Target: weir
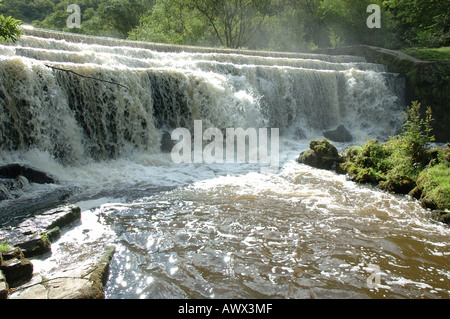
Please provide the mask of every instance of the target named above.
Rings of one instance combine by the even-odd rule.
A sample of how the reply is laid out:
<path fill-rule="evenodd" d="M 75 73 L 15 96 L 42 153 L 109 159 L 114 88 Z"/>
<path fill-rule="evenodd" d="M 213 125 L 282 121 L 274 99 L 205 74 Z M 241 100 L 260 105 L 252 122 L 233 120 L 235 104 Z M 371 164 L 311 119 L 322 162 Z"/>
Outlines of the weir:
<path fill-rule="evenodd" d="M 101 247 L 114 246 L 115 250 L 104 289 L 107 298 L 221 298 L 225 299 L 290 298 L 448 298 L 450 294 L 449 277 L 449 227 L 429 219 L 429 213 L 414 200 L 358 184 L 332 171 L 316 169 L 295 161 L 299 153 L 308 149 L 310 140 L 323 138 L 323 132 L 343 124 L 353 137 L 353 142 L 335 143 L 338 149 L 364 143 L 367 138 L 385 139 L 399 131 L 402 121 L 404 82 L 398 74 L 388 73 L 383 65 L 368 63 L 361 57 L 229 50 L 166 45 L 95 37 L 33 29 L 27 30 L 17 45 L 0 45 L 0 165 L 18 163 L 52 175 L 59 184 L 24 183 L 23 188 L 14 190 L 9 199 L 0 201 L 0 215 L 15 218 L 14 213 L 25 207 L 44 207 L 49 192 L 81 208 L 81 220 L 52 244 L 52 255 L 32 262 L 36 270 L 46 279 L 69 267 L 79 267 L 81 261 L 98 253 Z M 173 160 L 173 147 L 184 145 L 170 138 L 180 134 L 193 153 Z M 226 152 L 240 148 L 248 152 L 248 161 L 241 163 L 239 157 L 244 151 L 229 154 L 230 164 Z M 255 163 L 250 145 L 265 145 L 258 150 L 259 162 Z M 227 131 L 237 139 L 228 144 Z M 262 166 L 261 155 L 271 162 Z"/>
<path fill-rule="evenodd" d="M 360 57 L 297 53 L 246 51 L 158 44 L 79 35 L 35 29 L 25 29 L 25 34 L 17 45 L 0 45 L 0 125 L 3 129 L 0 135 L 0 149 L 14 151 L 34 147 L 51 154 L 65 163 L 77 162 L 88 159 L 99 160 L 121 157 L 132 149 L 150 153 L 159 153 L 163 134 L 179 127 L 193 129 L 193 120 L 203 120 L 205 127 L 228 128 L 279 128 L 281 136 L 300 129 L 306 134 L 334 128 L 342 124 L 348 127 L 357 138 L 363 139 L 370 136 L 383 138 L 398 131 L 402 107 L 403 80 L 396 74 L 388 73 L 383 65 L 367 63 Z"/>

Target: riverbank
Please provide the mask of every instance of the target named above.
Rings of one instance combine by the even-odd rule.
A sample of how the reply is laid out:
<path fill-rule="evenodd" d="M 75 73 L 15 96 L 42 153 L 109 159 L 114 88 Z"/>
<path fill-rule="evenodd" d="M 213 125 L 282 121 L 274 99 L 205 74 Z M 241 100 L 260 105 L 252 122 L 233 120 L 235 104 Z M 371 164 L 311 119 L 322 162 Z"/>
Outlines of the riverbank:
<path fill-rule="evenodd" d="M 450 184 L 449 180 L 450 172 L 450 149 L 449 145 L 427 149 L 425 153 L 426 164 L 420 172 L 411 170 L 407 163 L 409 159 L 405 158 L 399 159 L 399 150 L 392 140 L 381 144 L 376 140 L 369 140 L 365 145 L 349 147 L 339 154 L 335 146 L 326 139 L 319 141 L 311 141 L 309 150 L 301 153 L 297 161 L 317 168 L 333 170 L 341 174 L 347 174 L 350 179 L 358 183 L 373 185 L 382 190 L 401 195 L 408 195 L 418 200 L 423 207 L 431 210 L 431 217 L 441 222 L 450 224 Z"/>

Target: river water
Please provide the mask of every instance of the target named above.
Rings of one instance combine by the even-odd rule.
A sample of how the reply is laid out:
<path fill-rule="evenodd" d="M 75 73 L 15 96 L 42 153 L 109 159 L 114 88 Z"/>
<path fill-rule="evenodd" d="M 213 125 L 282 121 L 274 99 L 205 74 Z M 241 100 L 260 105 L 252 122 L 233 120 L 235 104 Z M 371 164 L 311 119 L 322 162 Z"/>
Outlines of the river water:
<path fill-rule="evenodd" d="M 22 162 L 55 175 L 62 185 L 78 188 L 70 200 L 82 208 L 82 221 L 64 233 L 60 240 L 52 245 L 53 255 L 35 265 L 44 272 L 63 264 L 72 263 L 108 244 L 116 247 L 105 289 L 108 298 L 450 298 L 450 230 L 447 226 L 430 219 L 429 212 L 409 197 L 390 194 L 365 185 L 359 185 L 336 173 L 312 168 L 296 162 L 297 155 L 308 148 L 309 139 L 320 138 L 322 131 L 344 123 L 356 138 L 352 144 L 335 143 L 340 150 L 373 137 L 382 138 L 399 130 L 402 100 L 397 94 L 402 87 L 397 75 L 386 73 L 383 66 L 366 63 L 362 58 L 300 55 L 275 57 L 217 53 L 160 52 L 171 49 L 143 48 L 116 40 L 79 38 L 66 35 L 30 31 L 17 46 L 1 46 L 1 120 L 2 126 L 0 163 Z M 280 128 L 279 168 L 271 171 L 262 169 L 260 163 L 174 163 L 170 154 L 160 151 L 162 134 L 180 126 L 192 130 L 193 119 L 203 119 L 205 127 Z M 83 75 L 120 83 L 128 88 L 101 82 L 45 66 L 69 69 Z M 30 185 L 32 192 L 48 186 Z"/>

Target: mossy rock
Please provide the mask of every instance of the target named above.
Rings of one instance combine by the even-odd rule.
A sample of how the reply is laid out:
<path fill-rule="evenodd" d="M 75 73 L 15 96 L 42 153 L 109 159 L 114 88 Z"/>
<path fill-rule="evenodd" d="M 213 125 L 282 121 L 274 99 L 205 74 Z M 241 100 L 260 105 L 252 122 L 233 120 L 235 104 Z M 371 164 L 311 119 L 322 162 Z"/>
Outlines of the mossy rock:
<path fill-rule="evenodd" d="M 404 175 L 399 175 L 394 178 L 389 178 L 388 180 L 382 181 L 379 182 L 378 187 L 385 190 L 399 194 L 407 194 L 411 192 L 416 186 L 416 182 L 409 177 Z"/>
<path fill-rule="evenodd" d="M 311 141 L 309 145 L 310 149 L 314 151 L 319 157 L 332 158 L 338 158 L 339 156 L 337 148 L 330 142 L 326 139 L 323 139 L 319 141 L 315 140 Z"/>
<path fill-rule="evenodd" d="M 450 225 L 450 213 L 449 211 L 439 210 L 434 210 L 436 211 L 432 211 L 431 216 L 434 219 L 440 222 L 442 222 Z"/>
<path fill-rule="evenodd" d="M 337 148 L 326 139 L 323 139 L 319 141 L 315 140 L 311 141 L 309 145 L 310 149 L 306 151 L 301 153 L 298 159 L 298 162 L 317 168 L 331 170 L 335 167 L 336 163 L 341 163 L 343 162 L 338 152 Z"/>
<path fill-rule="evenodd" d="M 427 168 L 420 173 L 417 182 L 417 192 L 421 192 L 420 200 L 423 207 L 434 209 L 450 209 L 450 163 L 442 163 L 431 167 Z"/>

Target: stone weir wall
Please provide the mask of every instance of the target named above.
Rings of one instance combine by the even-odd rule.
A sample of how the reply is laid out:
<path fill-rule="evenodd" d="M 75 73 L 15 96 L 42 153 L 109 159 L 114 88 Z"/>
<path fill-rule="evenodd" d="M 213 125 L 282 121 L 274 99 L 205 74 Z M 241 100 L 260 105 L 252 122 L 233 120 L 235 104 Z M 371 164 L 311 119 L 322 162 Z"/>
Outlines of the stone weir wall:
<path fill-rule="evenodd" d="M 398 73 L 404 75 L 406 82 L 405 101 L 408 105 L 413 101 L 419 101 L 423 106 L 422 110 L 425 111 L 427 105 L 431 107 L 434 120 L 433 125 L 434 133 L 437 142 L 445 143 L 450 141 L 450 99 L 450 63 L 443 62 L 423 61 L 415 58 L 402 52 L 398 51 L 364 45 L 322 49 L 314 51 L 317 53 L 333 55 L 352 55 L 364 57 L 368 62 L 386 65 L 389 72 Z"/>

